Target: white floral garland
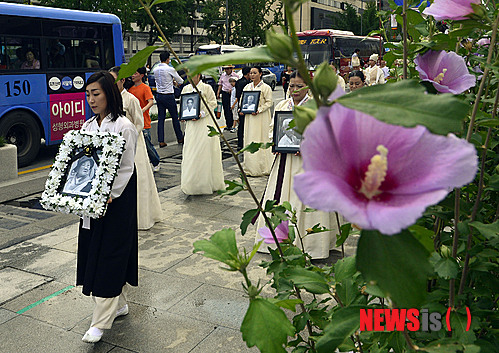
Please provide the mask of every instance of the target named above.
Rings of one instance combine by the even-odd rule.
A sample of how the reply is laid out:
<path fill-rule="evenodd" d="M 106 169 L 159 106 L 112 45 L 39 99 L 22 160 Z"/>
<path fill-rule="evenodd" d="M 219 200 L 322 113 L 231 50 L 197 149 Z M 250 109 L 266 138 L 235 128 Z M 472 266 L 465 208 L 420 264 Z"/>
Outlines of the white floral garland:
<path fill-rule="evenodd" d="M 93 218 L 99 218 L 105 214 L 107 201 L 111 192 L 111 187 L 120 165 L 121 156 L 123 152 L 125 144 L 125 139 L 119 134 L 108 132 L 92 132 L 77 130 L 72 130 L 65 134 L 54 163 L 52 167 L 45 185 L 45 189 L 42 195 L 40 203 L 45 209 L 65 213 L 71 213 L 80 216 L 87 216 Z M 71 158 L 72 151 L 76 148 L 84 148 L 91 147 L 102 150 L 96 172 L 91 184 L 92 188 L 88 196 L 84 197 L 73 195 L 66 195 L 59 192 L 62 180 Z"/>

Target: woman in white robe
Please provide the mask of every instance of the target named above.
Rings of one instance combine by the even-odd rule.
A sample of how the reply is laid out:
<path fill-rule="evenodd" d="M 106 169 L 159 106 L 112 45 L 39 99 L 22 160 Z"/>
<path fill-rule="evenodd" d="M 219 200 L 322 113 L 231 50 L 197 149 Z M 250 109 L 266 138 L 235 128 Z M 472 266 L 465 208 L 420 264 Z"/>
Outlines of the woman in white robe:
<path fill-rule="evenodd" d="M 252 142 L 263 143 L 267 143 L 271 141 L 269 137 L 269 130 L 272 119 L 270 109 L 273 103 L 272 96 L 272 88 L 262 81 L 262 71 L 260 67 L 253 67 L 250 71 L 250 78 L 252 82 L 245 86 L 243 91 L 260 91 L 257 113 L 246 114 L 244 120 L 244 145 L 247 146 Z M 266 149 L 261 149 L 254 153 L 245 152 L 243 166 L 246 173 L 251 176 L 258 176 L 269 175 L 274 158 L 270 148 Z"/>
<path fill-rule="evenodd" d="M 197 75 L 191 79 L 206 101 L 207 105 L 200 101 L 200 112 L 198 118 L 186 121 L 181 170 L 181 190 L 188 195 L 196 195 L 211 194 L 215 191 L 225 189 L 220 141 L 218 136 L 208 136 L 209 131 L 208 126 L 214 125 L 209 115 L 211 109 L 212 113 L 217 105 L 217 101 L 213 89 L 209 86 L 201 81 L 201 75 Z M 195 92 L 194 87 L 190 84 L 183 88 L 182 94 Z"/>
<path fill-rule="evenodd" d="M 293 189 L 293 180 L 294 176 L 303 172 L 302 165 L 302 158 L 299 153 L 295 154 L 287 153 L 289 154 L 278 154 L 270 174 L 264 196 L 263 205 L 269 200 L 276 200 L 280 205 L 287 200 L 297 212 L 298 229 L 295 232 L 296 236 L 295 245 L 307 252 L 314 259 L 328 258 L 330 249 L 335 248 L 336 235 L 338 232 L 338 227 L 335 213 L 328 213 L 320 211 L 310 212 L 303 212 L 307 207 L 300 201 Z M 295 72 L 291 75 L 289 87 L 290 98 L 283 100 L 276 105 L 275 111 L 292 111 L 296 105 L 303 105 L 310 99 L 306 88 L 306 84 L 302 78 Z M 319 223 L 331 231 L 307 235 L 306 229 L 310 228 Z M 258 233 L 258 229 L 266 226 L 263 216 L 259 214 L 257 226 L 256 242 L 260 241 L 261 237 Z M 268 253 L 267 244 L 263 244 L 259 251 Z M 299 238 L 300 235 L 302 237 L 303 245 Z"/>
<path fill-rule="evenodd" d="M 146 147 L 142 131 L 144 124 L 142 111 L 138 99 L 123 87 L 124 79 L 116 82 L 121 93 L 123 102 L 123 107 L 127 117 L 136 127 L 138 134 L 137 146 L 135 160 L 135 164 L 137 171 L 137 206 L 138 230 L 148 230 L 157 222 L 162 221 L 162 211 L 158 192 L 152 170 L 150 165 Z M 113 67 L 109 72 L 116 78 L 118 77 L 119 67 Z"/>

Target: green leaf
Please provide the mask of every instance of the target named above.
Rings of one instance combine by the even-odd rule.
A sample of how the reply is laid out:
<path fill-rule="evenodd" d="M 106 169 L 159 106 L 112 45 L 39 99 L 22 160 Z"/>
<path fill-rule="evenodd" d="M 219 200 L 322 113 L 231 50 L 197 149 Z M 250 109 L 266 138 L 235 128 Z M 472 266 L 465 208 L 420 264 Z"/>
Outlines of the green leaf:
<path fill-rule="evenodd" d="M 293 336 L 295 332 L 294 328 L 282 310 L 278 306 L 271 303 L 267 300 L 262 298 L 258 298 L 251 301 L 242 323 L 241 329 L 243 340 L 247 343 L 248 347 L 252 347 L 256 345 L 261 353 L 285 353 L 286 351 L 283 346 L 286 344 L 288 336 Z"/>
<path fill-rule="evenodd" d="M 334 269 L 335 281 L 340 282 L 347 278 L 351 278 L 357 272 L 356 265 L 355 256 L 350 256 L 336 262 L 334 265 Z"/>
<path fill-rule="evenodd" d="M 410 127 L 421 125 L 425 126 L 434 133 L 443 134 L 461 130 L 461 123 L 467 114 L 470 106 L 449 94 L 430 95 L 425 93 L 425 89 L 413 80 L 403 80 L 398 82 L 372 86 L 360 89 L 339 98 L 335 101 L 346 107 L 360 111 L 373 116 L 377 119 L 386 123 Z"/>
<path fill-rule="evenodd" d="M 240 223 L 240 227 L 242 235 L 246 234 L 247 228 L 252 221 L 254 217 L 258 214 L 259 210 L 257 209 L 253 209 L 246 211 L 243 215 L 241 225 Z"/>
<path fill-rule="evenodd" d="M 120 69 L 117 80 L 128 77 L 132 75 L 136 72 L 138 68 L 145 66 L 147 60 L 152 53 L 157 49 L 163 46 L 148 46 L 140 51 L 131 58 L 128 64 L 121 64 Z"/>
<path fill-rule="evenodd" d="M 273 58 L 266 46 L 260 46 L 243 51 L 239 51 L 227 54 L 217 55 L 197 55 L 192 57 L 186 62 L 179 66 L 179 70 L 184 69 L 190 76 L 194 76 L 210 68 L 231 64 L 233 65 L 238 64 L 269 62 L 274 62 Z"/>
<path fill-rule="evenodd" d="M 211 236 L 209 240 L 204 239 L 194 242 L 194 253 L 202 251 L 204 256 L 221 262 L 227 264 L 232 270 L 237 270 L 237 267 L 234 261 L 236 261 L 239 253 L 238 252 L 235 236 L 235 231 L 229 228 L 217 232 Z"/>
<path fill-rule="evenodd" d="M 414 237 L 427 249 L 430 253 L 434 251 L 434 244 L 433 240 L 434 232 L 423 227 L 418 225 L 414 225 L 410 227 L 409 228 L 409 229 Z"/>
<path fill-rule="evenodd" d="M 155 5 L 157 5 L 163 3 L 174 1 L 175 0 L 154 0 L 150 6 L 151 7 Z"/>
<path fill-rule="evenodd" d="M 234 195 L 244 190 L 244 185 L 236 181 L 225 180 L 224 182 L 228 185 L 226 189 L 224 190 L 218 190 L 217 193 L 222 197 L 228 195 Z"/>
<path fill-rule="evenodd" d="M 324 335 L 317 340 L 316 348 L 318 353 L 329 353 L 334 352 L 336 348 L 340 345 L 360 327 L 360 310 L 363 306 L 349 306 L 341 308 L 333 313 L 331 321 L 324 329 Z"/>
<path fill-rule="evenodd" d="M 208 135 L 210 137 L 220 135 L 220 133 L 212 126 L 208 126 L 209 131 L 210 131 Z"/>
<path fill-rule="evenodd" d="M 470 226 L 478 230 L 483 236 L 489 240 L 493 240 L 495 237 L 496 239 L 499 234 L 499 220 L 491 224 L 486 224 L 479 222 L 475 221 L 469 223 Z"/>
<path fill-rule="evenodd" d="M 446 258 L 441 258 L 435 265 L 435 270 L 439 276 L 445 279 L 456 278 L 459 270 L 459 267 L 455 259 L 451 257 L 444 257 Z"/>
<path fill-rule="evenodd" d="M 303 302 L 303 301 L 299 299 L 288 299 L 284 300 L 280 300 L 275 302 L 274 304 L 279 306 L 280 307 L 296 312 L 296 305 L 304 303 Z"/>
<path fill-rule="evenodd" d="M 352 227 L 350 223 L 345 223 L 347 224 L 343 224 L 340 228 L 340 234 L 338 238 L 337 236 L 336 245 L 337 247 L 342 245 L 345 242 L 349 235 L 352 229 Z"/>
<path fill-rule="evenodd" d="M 273 142 L 263 143 L 252 142 L 246 146 L 237 153 L 240 154 L 244 152 L 254 153 L 261 149 L 266 149 L 270 148 L 273 144 Z"/>
<path fill-rule="evenodd" d="M 357 261 L 357 268 L 362 274 L 366 281 L 376 285 L 400 308 L 406 308 L 419 307 L 426 297 L 427 280 L 428 274 L 433 271 L 428 260 L 429 253 L 419 241 L 415 239 L 409 231 L 405 230 L 396 235 L 390 236 L 383 235 L 377 231 L 367 231 L 363 230 L 359 239 L 356 257 Z"/>
<path fill-rule="evenodd" d="M 308 291 L 312 293 L 317 294 L 329 293 L 330 286 L 322 274 L 318 272 L 314 272 L 304 268 L 296 267 L 294 268 L 289 268 L 284 271 L 284 275 L 287 279 L 292 281 L 296 287 L 300 288 L 304 288 Z"/>

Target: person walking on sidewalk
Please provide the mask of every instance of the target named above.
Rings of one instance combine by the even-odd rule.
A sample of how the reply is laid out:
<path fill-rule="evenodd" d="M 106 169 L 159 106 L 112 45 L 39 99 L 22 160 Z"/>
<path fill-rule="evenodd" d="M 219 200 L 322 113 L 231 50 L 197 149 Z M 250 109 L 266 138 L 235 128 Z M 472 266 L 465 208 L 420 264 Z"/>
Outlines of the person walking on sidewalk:
<path fill-rule="evenodd" d="M 148 230 L 157 222 L 161 221 L 162 215 L 160 200 L 152 170 L 149 161 L 144 137 L 141 132 L 144 124 L 142 111 L 138 99 L 123 87 L 124 78 L 116 82 L 118 89 L 121 93 L 123 101 L 123 107 L 127 117 L 136 127 L 138 134 L 137 147 L 135 159 L 135 164 L 137 172 L 137 206 L 138 230 Z M 116 66 L 109 70 L 116 81 L 120 67 Z"/>
<path fill-rule="evenodd" d="M 244 92 L 249 91 L 261 91 L 257 111 L 253 113 L 245 115 L 244 140 L 244 144 L 248 146 L 251 142 L 266 143 L 270 142 L 269 132 L 272 119 L 270 109 L 273 105 L 272 92 L 270 86 L 263 82 L 262 77 L 263 73 L 261 67 L 255 66 L 250 71 L 251 82 L 244 88 Z M 244 152 L 244 169 L 247 174 L 251 176 L 258 176 L 269 175 L 273 159 L 272 151 L 268 148 L 266 149 L 261 149 L 254 153 Z"/>
<path fill-rule="evenodd" d="M 128 92 L 134 95 L 139 101 L 143 117 L 144 126 L 142 131 L 150 162 L 152 163 L 154 172 L 159 171 L 160 158 L 151 140 L 150 130 L 151 126 L 151 119 L 149 113 L 149 109 L 154 103 L 154 98 L 150 87 L 143 83 L 143 78 L 146 72 L 145 67 L 137 68 L 137 72 L 132 75 L 133 86 L 129 88 Z"/>
<path fill-rule="evenodd" d="M 220 141 L 219 136 L 208 136 L 208 126 L 212 124 L 211 120 L 209 116 L 209 111 L 213 111 L 217 104 L 214 92 L 211 86 L 202 82 L 200 74 L 193 77 L 192 81 L 199 90 L 206 101 L 207 105 L 201 102 L 200 112 L 197 119 L 187 120 L 185 130 L 185 141 L 182 154 L 181 177 L 181 191 L 188 195 L 196 195 L 211 194 L 215 191 L 225 189 Z M 194 87 L 190 84 L 183 88 L 182 94 L 194 92 Z"/>
<path fill-rule="evenodd" d="M 103 71 L 91 75 L 87 81 L 86 92 L 87 101 L 95 115 L 84 123 L 81 130 L 120 133 L 126 141 L 119 168 L 113 184 L 105 215 L 97 219 L 84 218 L 80 221 L 78 239 L 76 285 L 82 285 L 83 295 L 91 296 L 95 303 L 90 329 L 84 334 L 82 340 L 89 343 L 98 342 L 106 329 L 110 329 L 116 317 L 129 314 L 126 298 L 127 285 L 138 286 L 138 241 L 137 218 L 137 179 L 134 163 L 138 133 L 135 127 L 124 115 L 122 104 L 122 97 L 111 74 Z"/>
<path fill-rule="evenodd" d="M 164 124 L 166 117 L 166 110 L 168 109 L 171 117 L 174 130 L 178 143 L 183 143 L 184 139 L 180 124 L 178 117 L 177 106 L 174 93 L 174 80 L 178 84 L 182 84 L 184 80 L 181 78 L 173 67 L 169 66 L 170 60 L 170 54 L 168 51 L 160 52 L 160 59 L 161 63 L 154 69 L 154 73 L 156 84 L 156 90 L 157 94 L 156 98 L 158 110 L 158 140 L 161 149 L 167 145 L 164 141 Z"/>
<path fill-rule="evenodd" d="M 225 121 L 226 125 L 225 130 L 230 131 L 233 126 L 233 118 L 230 101 L 232 86 L 228 80 L 232 77 L 236 79 L 236 81 L 240 77 L 233 71 L 234 65 L 228 65 L 222 67 L 224 71 L 220 77 L 218 85 L 219 86 L 216 98 L 219 99 L 221 94 L 222 99 L 222 103 L 224 112 Z"/>
<path fill-rule="evenodd" d="M 250 67 L 244 66 L 242 69 L 242 76 L 238 81 L 237 79 L 235 87 L 236 93 L 236 105 L 240 107 L 240 101 L 243 90 L 246 85 L 251 82 L 250 77 Z M 241 150 L 244 146 L 243 147 L 244 141 L 244 119 L 245 115 L 243 113 L 239 113 L 239 122 L 237 131 L 238 143 L 238 150 Z"/>
<path fill-rule="evenodd" d="M 335 247 L 336 235 L 338 231 L 335 214 L 320 211 L 312 212 L 306 212 L 307 207 L 299 199 L 293 189 L 295 175 L 303 173 L 302 162 L 302 158 L 299 152 L 297 153 L 277 153 L 276 158 L 270 173 L 264 193 L 262 204 L 269 200 L 275 200 L 277 204 L 281 204 L 286 201 L 290 203 L 297 215 L 297 234 L 294 244 L 308 253 L 314 259 L 329 258 L 329 251 Z M 296 70 L 290 75 L 289 88 L 290 98 L 283 100 L 276 105 L 275 111 L 293 111 L 296 106 L 301 106 L 311 100 L 308 87 L 303 79 Z M 331 231 L 307 235 L 306 229 L 312 227 L 319 223 Z M 258 218 L 256 229 L 259 230 L 266 226 L 263 216 L 260 214 Z M 268 253 L 268 247 L 265 243 L 258 251 Z M 257 230 L 255 241 L 258 242 L 262 239 Z M 269 245 L 272 249 L 276 246 Z M 272 130 L 275 128 L 272 123 Z M 300 236 L 303 237 L 300 241 Z"/>

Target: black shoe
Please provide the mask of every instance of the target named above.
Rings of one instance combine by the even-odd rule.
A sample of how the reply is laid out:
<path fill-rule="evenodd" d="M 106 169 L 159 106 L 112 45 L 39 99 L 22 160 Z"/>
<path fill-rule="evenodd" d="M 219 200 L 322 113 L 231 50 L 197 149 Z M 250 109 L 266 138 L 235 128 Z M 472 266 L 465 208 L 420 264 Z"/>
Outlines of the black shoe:
<path fill-rule="evenodd" d="M 178 140 L 178 144 L 183 144 L 184 143 L 184 139 L 180 139 L 182 140 Z"/>

